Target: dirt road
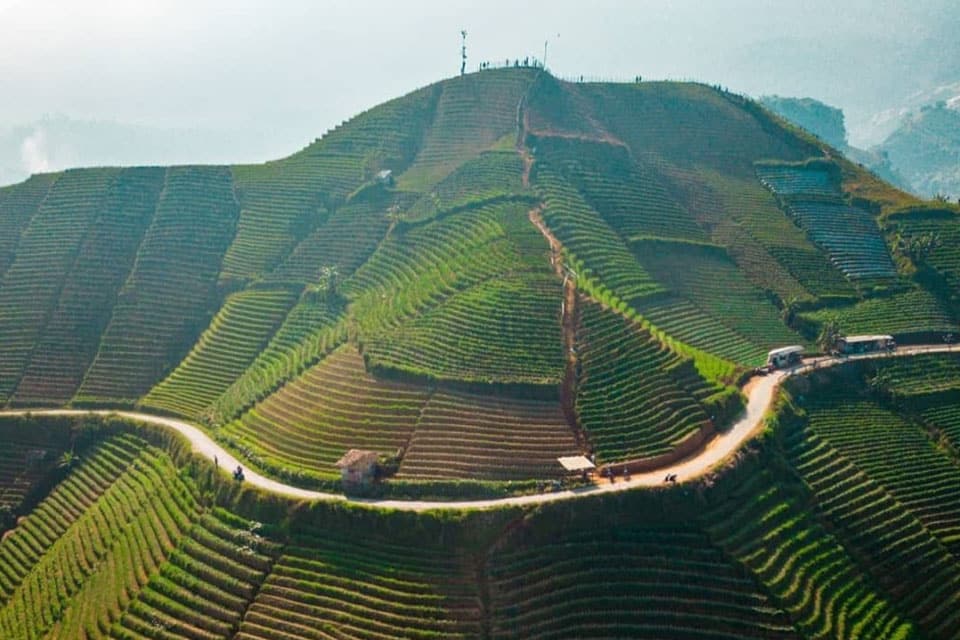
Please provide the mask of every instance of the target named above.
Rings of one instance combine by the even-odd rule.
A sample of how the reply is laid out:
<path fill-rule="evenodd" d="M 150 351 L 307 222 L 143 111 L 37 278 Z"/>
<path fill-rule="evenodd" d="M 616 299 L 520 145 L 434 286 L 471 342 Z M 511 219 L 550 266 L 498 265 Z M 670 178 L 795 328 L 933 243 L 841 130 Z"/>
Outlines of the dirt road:
<path fill-rule="evenodd" d="M 181 434 L 191 442 L 194 451 L 211 460 L 216 458 L 225 475 L 240 465 L 244 467 L 245 482 L 262 489 L 296 499 L 342 501 L 407 511 L 423 511 L 435 509 L 481 509 L 543 503 L 661 485 L 667 475 L 676 474 L 678 482 L 682 482 L 704 475 L 730 456 L 763 427 L 763 418 L 781 381 L 788 376 L 818 368 L 824 368 L 852 360 L 909 356 L 924 353 L 940 353 L 960 351 L 960 345 L 924 345 L 899 348 L 894 354 L 868 354 L 839 358 L 824 357 L 807 360 L 792 369 L 753 379 L 745 388 L 748 399 L 746 410 L 729 429 L 710 440 L 703 449 L 686 459 L 652 472 L 633 475 L 629 481 L 606 482 L 571 490 L 498 499 L 446 501 L 369 499 L 349 498 L 343 495 L 297 488 L 263 476 L 248 468 L 197 426 L 178 419 L 130 411 L 50 409 L 21 409 L 0 411 L 0 415 L 22 415 L 28 413 L 39 416 L 115 415 L 169 428 Z"/>

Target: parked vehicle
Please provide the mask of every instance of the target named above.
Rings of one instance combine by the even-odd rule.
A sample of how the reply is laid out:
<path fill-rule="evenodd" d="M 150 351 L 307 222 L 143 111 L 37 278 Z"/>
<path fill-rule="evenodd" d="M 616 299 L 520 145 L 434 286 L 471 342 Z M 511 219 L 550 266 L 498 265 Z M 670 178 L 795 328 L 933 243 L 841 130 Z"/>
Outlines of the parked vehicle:
<path fill-rule="evenodd" d="M 775 349 L 768 352 L 768 356 L 766 364 L 770 371 L 781 368 L 791 366 L 800 362 L 803 355 L 804 347 L 800 345 L 793 345 Z"/>
<path fill-rule="evenodd" d="M 893 337 L 889 335 L 858 335 L 856 336 L 845 336 L 838 339 L 837 346 L 837 351 L 842 354 L 846 355 L 864 353 L 870 353 L 884 351 L 892 351 L 896 350 L 897 346 Z"/>

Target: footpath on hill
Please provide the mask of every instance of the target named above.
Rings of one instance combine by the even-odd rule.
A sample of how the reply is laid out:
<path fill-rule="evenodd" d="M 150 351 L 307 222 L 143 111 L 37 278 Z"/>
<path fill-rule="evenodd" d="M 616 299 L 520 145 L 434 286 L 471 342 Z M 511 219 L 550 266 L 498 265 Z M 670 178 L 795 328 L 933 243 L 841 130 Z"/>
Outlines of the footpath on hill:
<path fill-rule="evenodd" d="M 406 511 L 423 511 L 437 509 L 483 509 L 510 506 L 531 505 L 662 485 L 667 475 L 675 475 L 678 482 L 695 479 L 709 472 L 734 453 L 763 427 L 763 419 L 781 381 L 790 376 L 855 360 L 909 356 L 927 353 L 960 352 L 960 345 L 918 345 L 899 348 L 894 354 L 879 353 L 840 357 L 826 357 L 810 358 L 793 368 L 754 378 L 743 388 L 748 400 L 745 412 L 725 431 L 716 435 L 698 452 L 687 458 L 654 471 L 634 475 L 628 480 L 621 479 L 557 492 L 493 499 L 441 501 L 356 498 L 334 493 L 314 491 L 291 486 L 256 473 L 218 444 L 199 427 L 179 419 L 123 410 L 21 409 L 0 411 L 0 416 L 22 415 L 53 416 L 112 415 L 161 426 L 178 432 L 190 441 L 193 451 L 212 461 L 216 460 L 223 473 L 229 473 L 238 466 L 243 466 L 246 483 L 261 489 L 296 499 L 338 501 Z"/>

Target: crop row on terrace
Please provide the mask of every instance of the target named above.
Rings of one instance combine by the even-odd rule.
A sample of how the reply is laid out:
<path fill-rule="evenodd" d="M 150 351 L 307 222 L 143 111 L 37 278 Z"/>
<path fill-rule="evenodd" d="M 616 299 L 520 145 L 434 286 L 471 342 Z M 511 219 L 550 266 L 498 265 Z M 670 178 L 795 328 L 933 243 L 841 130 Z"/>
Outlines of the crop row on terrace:
<path fill-rule="evenodd" d="M 726 325 L 720 322 L 686 299 L 672 295 L 662 295 L 643 300 L 635 305 L 638 312 L 657 327 L 687 344 L 707 352 L 716 354 L 720 357 L 742 364 L 753 363 L 762 360 L 764 353 L 763 349 Z"/>
<path fill-rule="evenodd" d="M 576 189 L 545 164 L 538 161 L 535 167 L 535 186 L 544 203 L 543 218 L 550 230 L 576 260 L 583 264 L 583 277 L 596 279 L 608 290 L 627 303 L 663 290 L 662 286 L 649 275 L 631 254 L 624 241 L 583 198 Z"/>
<path fill-rule="evenodd" d="M 811 431 L 831 445 L 895 498 L 901 506 L 913 515 L 955 555 L 960 548 L 960 480 L 955 463 L 932 443 L 926 434 L 890 410 L 881 408 L 872 402 L 822 394 L 820 398 L 809 402 L 808 411 Z"/>
<path fill-rule="evenodd" d="M 770 347 L 799 342 L 799 337 L 785 326 L 777 309 L 765 294 L 746 279 L 722 248 L 707 244 L 665 241 L 652 239 L 635 242 L 632 247 L 639 260 L 652 275 L 668 289 L 698 308 L 708 323 L 727 327 L 755 347 L 750 351 L 739 352 L 727 351 L 721 345 L 708 343 L 686 329 L 687 322 L 659 313 L 649 318 L 656 325 L 697 347 L 745 364 L 755 364 Z M 677 305 L 682 313 L 683 305 Z"/>
<path fill-rule="evenodd" d="M 18 184 L 0 188 L 0 278 L 14 259 L 22 232 L 38 209 L 54 183 L 61 174 L 37 174 Z"/>
<path fill-rule="evenodd" d="M 241 617 L 272 566 L 278 546 L 258 533 L 257 525 L 217 508 L 205 514 L 185 533 L 176 547 L 127 606 L 110 630 L 110 636 L 121 640 L 140 640 L 157 636 L 208 640 L 232 637 L 239 627 Z"/>
<path fill-rule="evenodd" d="M 699 530 L 677 526 L 652 526 L 637 516 L 635 524 L 620 524 L 605 531 L 594 530 L 573 534 L 557 532 L 549 543 L 505 545 L 492 556 L 489 569 L 492 607 L 491 638 L 609 637 L 707 639 L 790 639 L 798 637 L 787 615 Z"/>
<path fill-rule="evenodd" d="M 960 279 L 960 229 L 957 212 L 945 210 L 924 210 L 908 211 L 887 217 L 887 225 L 890 231 L 899 236 L 900 241 L 908 251 L 911 241 L 927 237 L 935 240 L 935 244 L 926 256 L 915 256 L 922 266 L 931 267 L 943 275 L 952 286 L 956 286 Z"/>
<path fill-rule="evenodd" d="M 83 241 L 95 220 L 110 186 L 117 175 L 117 170 L 68 171 L 56 182 L 22 233 L 15 257 L 0 282 L 0 400 L 5 402 L 14 391 L 19 381 L 60 293 L 63 282 L 72 268 Z"/>
<path fill-rule="evenodd" d="M 396 327 L 452 295 L 504 272 L 528 270 L 532 256 L 521 250 L 510 236 L 509 230 L 530 222 L 526 221 L 526 207 L 518 203 L 503 203 L 459 212 L 410 229 L 396 232 L 390 235 L 366 264 L 350 279 L 344 283 L 343 290 L 353 303 L 353 310 L 360 326 L 362 339 Z M 546 250 L 541 239 L 540 264 L 546 260 Z"/>
<path fill-rule="evenodd" d="M 893 293 L 890 295 L 866 299 L 851 305 L 839 307 L 828 307 L 814 311 L 802 313 L 802 317 L 819 324 L 829 321 L 835 321 L 844 334 L 898 334 L 903 335 L 936 333 L 941 334 L 954 333 L 958 327 L 941 301 L 924 289 L 916 288 Z"/>
<path fill-rule="evenodd" d="M 352 345 L 345 345 L 234 421 L 219 429 L 219 434 L 262 463 L 312 477 L 335 479 L 340 475 L 334 464 L 347 450 L 354 448 L 371 450 L 390 455 L 406 445 L 428 396 L 428 389 L 375 379 L 365 370 L 362 358 Z"/>
<path fill-rule="evenodd" d="M 43 445 L 28 441 L 21 441 L 4 438 L 3 447 L 0 451 L 0 507 L 6 507 L 16 511 L 25 499 L 52 469 L 63 450 L 55 446 Z M 0 530 L 10 523 L 0 522 Z"/>
<path fill-rule="evenodd" d="M 843 274 L 780 207 L 775 197 L 752 176 L 733 176 L 714 171 L 679 172 L 673 179 L 673 187 L 697 203 L 695 209 L 713 229 L 713 241 L 724 245 L 750 279 L 765 289 L 777 292 L 782 300 L 801 299 L 811 296 L 822 298 L 855 296 L 856 290 Z M 745 261 L 741 256 L 754 256 Z"/>
<path fill-rule="evenodd" d="M 432 85 L 385 103 L 362 113 L 327 132 L 324 136 L 292 156 L 266 164 L 266 169 L 275 170 L 291 183 L 307 185 L 321 195 L 322 202 L 329 206 L 342 202 L 361 185 L 374 178 L 377 172 L 383 169 L 391 169 L 398 172 L 406 168 L 420 149 L 425 134 L 433 122 L 439 96 L 442 91 L 441 85 Z"/>
<path fill-rule="evenodd" d="M 259 352 L 255 359 L 217 399 L 200 415 L 204 421 L 218 425 L 238 417 L 243 411 L 307 369 L 321 359 L 346 340 L 346 329 L 341 319 L 342 305 L 337 298 L 329 293 L 308 289 L 295 304 L 265 347 Z"/>
<path fill-rule="evenodd" d="M 960 394 L 956 391 L 949 391 L 943 393 L 933 394 L 924 399 L 921 413 L 922 421 L 932 433 L 937 434 L 941 444 L 948 444 L 955 448 L 960 448 Z"/>
<path fill-rule="evenodd" d="M 195 417 L 225 391 L 256 358 L 263 349 L 297 299 L 298 291 L 293 288 L 256 288 L 231 295 L 191 351 L 168 377 L 152 389 L 139 404 L 145 407 Z"/>
<path fill-rule="evenodd" d="M 527 217 L 527 206 L 520 202 L 504 202 L 452 214 L 393 235 L 347 285 L 347 293 L 356 300 L 353 308 L 361 324 L 364 356 L 374 370 L 390 369 L 436 380 L 453 379 L 480 382 L 540 384 L 559 384 L 564 362 L 560 329 L 561 283 L 550 267 L 548 245 Z"/>
<path fill-rule="evenodd" d="M 310 232 L 325 219 L 326 212 L 316 182 L 289 175 L 274 164 L 235 166 L 232 170 L 240 210 L 236 235 L 223 259 L 221 278 L 253 279 L 269 273 L 296 245 L 299 239 Z"/>
<path fill-rule="evenodd" d="M 133 437 L 122 436 L 103 444 L 19 526 L 0 545 L 4 580 L 0 611 L 0 633 L 4 638 L 65 637 L 105 637 L 103 629 L 118 616 L 130 597 L 162 562 L 197 516 L 197 504 L 189 486 L 178 478 L 170 458 Z"/>
<path fill-rule="evenodd" d="M 432 189 L 416 201 L 403 215 L 403 221 L 410 223 L 420 223 L 433 218 L 442 213 L 456 209 L 474 207 L 486 201 L 521 196 L 525 190 L 522 184 L 523 165 L 520 156 L 514 149 L 482 152 L 477 158 L 466 162 L 441 181 Z"/>
<path fill-rule="evenodd" d="M 838 185 L 829 171 L 822 167 L 806 167 L 794 165 L 770 164 L 757 164 L 757 175 L 761 183 L 771 191 L 781 196 L 791 198 L 800 196 L 829 198 L 836 197 L 839 193 Z"/>
<path fill-rule="evenodd" d="M 629 147 L 635 156 L 650 151 L 679 167 L 690 168 L 695 166 L 712 168 L 732 175 L 753 174 L 753 161 L 765 158 L 777 158 L 797 160 L 812 154 L 808 145 L 767 122 L 738 97 L 708 86 L 694 83 L 644 82 L 636 84 L 620 83 L 588 83 L 581 85 L 567 85 L 568 90 L 578 92 L 590 103 L 596 118 L 603 123 L 607 131 Z"/>
<path fill-rule="evenodd" d="M 629 321 L 593 303 L 583 305 L 577 345 L 581 368 L 576 405 L 581 425 L 587 432 L 599 459 L 605 462 L 651 457 L 670 452 L 682 441 L 704 427 L 709 417 L 699 403 L 668 371 L 681 363 L 680 358 Z"/>
<path fill-rule="evenodd" d="M 693 215 L 678 202 L 652 164 L 636 161 L 623 147 L 605 142 L 543 137 L 536 140 L 537 157 L 563 177 L 621 238 L 644 236 L 670 237 L 706 241 L 708 237 Z"/>
<path fill-rule="evenodd" d="M 61 290 L 42 334 L 37 340 L 29 363 L 12 399 L 14 403 L 33 406 L 45 404 L 63 405 L 74 395 L 96 354 L 97 344 L 110 318 L 116 296 L 128 275 L 147 227 L 152 219 L 160 192 L 164 184 L 165 170 L 161 168 L 134 168 L 121 171 L 109 189 L 98 211 L 95 222 L 79 248 L 73 264 L 63 281 Z"/>
<path fill-rule="evenodd" d="M 308 284 L 318 282 L 325 271 L 335 268 L 338 278 L 346 278 L 366 261 L 386 235 L 391 223 L 390 209 L 395 203 L 395 196 L 379 186 L 372 186 L 357 195 L 348 203 L 339 207 L 332 213 L 309 235 L 303 238 L 268 278 L 284 281 L 296 281 Z"/>
<path fill-rule="evenodd" d="M 562 296 L 561 283 L 555 274 L 526 274 L 488 280 L 455 295 L 398 328 L 366 342 L 364 353 L 372 367 L 396 369 L 438 380 L 461 380 L 470 382 L 519 383 L 546 385 L 559 385 L 563 372 L 563 360 L 560 318 Z"/>
<path fill-rule="evenodd" d="M 458 77 L 444 83 L 430 127 L 426 130 L 423 142 L 411 166 L 399 176 L 398 183 L 402 189 L 425 192 L 467 161 L 488 149 L 505 136 L 517 136 L 517 107 L 534 78 L 534 71 L 521 71 L 512 73 L 490 72 Z"/>
<path fill-rule="evenodd" d="M 890 279 L 897 275 L 885 242 L 876 221 L 868 211 L 843 203 L 839 187 L 826 168 L 796 165 L 759 164 L 757 174 L 761 182 L 784 201 L 785 209 L 806 232 L 810 239 L 825 250 L 836 267 L 852 280 Z"/>
<path fill-rule="evenodd" d="M 296 537 L 283 551 L 243 620 L 237 640 L 279 640 L 292 637 L 309 639 L 339 637 L 388 638 L 430 638 L 447 639 L 477 637 L 480 631 L 480 601 L 475 582 L 471 579 L 468 563 L 445 550 L 431 545 L 402 545 L 379 541 L 375 535 L 367 539 L 342 540 L 332 536 Z"/>
<path fill-rule="evenodd" d="M 950 638 L 960 624 L 960 568 L 954 556 L 909 509 L 884 487 L 829 442 L 808 428 L 797 428 L 786 438 L 788 458 L 815 495 L 817 511 L 840 535 L 877 582 L 889 590 L 901 609 L 920 622 L 933 638 Z M 812 416 L 816 424 L 825 419 L 819 411 Z M 865 419 L 871 427 L 876 418 L 869 413 Z"/>
<path fill-rule="evenodd" d="M 799 631 L 808 638 L 913 638 L 915 631 L 900 615 L 892 602 L 874 589 L 868 577 L 836 538 L 789 492 L 777 486 L 777 480 L 761 470 L 740 491 L 741 498 L 735 506 L 725 507 L 709 515 L 708 532 L 716 544 L 748 570 L 770 595 L 773 603 L 788 613 Z"/>
<path fill-rule="evenodd" d="M 119 294 L 111 320 L 105 331 L 96 357 L 88 370 L 76 397 L 78 401 L 118 404 L 130 404 L 146 392 L 167 371 L 173 368 L 189 350 L 219 305 L 216 283 L 222 257 L 234 235 L 237 213 L 230 171 L 224 167 L 177 167 L 167 170 L 167 179 L 151 224 L 146 232 L 131 273 Z"/>
<path fill-rule="evenodd" d="M 885 242 L 874 219 L 867 211 L 844 204 L 814 201 L 790 202 L 788 209 L 815 242 L 824 248 L 830 254 L 832 262 L 849 277 L 855 279 L 880 278 L 893 278 L 896 273 Z"/>
<path fill-rule="evenodd" d="M 878 370 L 882 372 L 882 378 L 886 378 L 888 386 L 899 395 L 918 396 L 960 389 L 960 360 L 956 355 L 934 354 L 920 354 L 907 358 L 891 358 L 877 363 Z"/>
<path fill-rule="evenodd" d="M 432 394 L 422 411 L 404 454 L 397 477 L 401 479 L 427 480 L 442 479 L 516 480 L 556 478 L 564 472 L 556 459 L 560 456 L 579 455 L 580 449 L 557 401 L 524 400 L 501 396 L 473 394 L 450 390 L 439 390 Z"/>

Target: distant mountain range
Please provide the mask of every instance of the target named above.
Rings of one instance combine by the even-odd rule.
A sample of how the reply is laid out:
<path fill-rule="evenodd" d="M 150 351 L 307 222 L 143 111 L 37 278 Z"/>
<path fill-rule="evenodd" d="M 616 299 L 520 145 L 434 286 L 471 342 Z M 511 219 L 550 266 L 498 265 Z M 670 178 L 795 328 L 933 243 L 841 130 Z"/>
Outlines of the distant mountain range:
<path fill-rule="evenodd" d="M 877 116 L 890 118 L 891 130 L 882 143 L 861 150 L 848 144 L 843 110 L 811 98 L 788 98 L 777 96 L 767 96 L 760 99 L 763 104 L 786 119 L 807 130 L 886 180 L 923 197 L 931 198 L 938 196 L 954 199 L 960 198 L 960 83 L 940 87 L 936 92 L 923 94 L 940 98 L 912 110 L 889 111 Z"/>

